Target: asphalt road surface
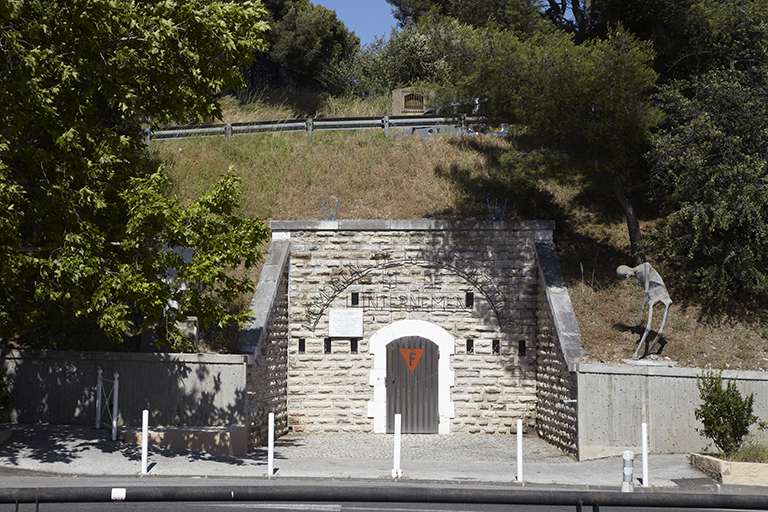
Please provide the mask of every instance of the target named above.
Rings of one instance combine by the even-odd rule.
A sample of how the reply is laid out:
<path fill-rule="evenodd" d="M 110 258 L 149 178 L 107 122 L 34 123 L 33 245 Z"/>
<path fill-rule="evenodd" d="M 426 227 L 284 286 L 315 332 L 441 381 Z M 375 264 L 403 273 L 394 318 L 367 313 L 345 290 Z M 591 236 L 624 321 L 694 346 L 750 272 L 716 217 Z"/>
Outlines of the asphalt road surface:
<path fill-rule="evenodd" d="M 0 504 L 0 512 L 12 511 L 27 512 L 38 511 L 85 512 L 118 511 L 122 512 L 155 511 L 180 512 L 236 512 L 241 510 L 291 512 L 503 512 L 572 512 L 576 510 L 575 506 L 525 505 L 447 504 L 421 503 L 326 503 L 322 502 L 306 503 L 276 502 L 201 502 L 154 502 L 74 503 L 42 503 L 38 505 L 31 503 L 19 504 L 18 509 L 15 504 Z M 691 509 L 668 508 L 608 507 L 601 506 L 599 510 L 603 512 L 676 512 Z M 583 506 L 584 511 L 592 511 L 592 506 Z M 728 509 L 708 509 L 714 512 L 723 511 Z"/>

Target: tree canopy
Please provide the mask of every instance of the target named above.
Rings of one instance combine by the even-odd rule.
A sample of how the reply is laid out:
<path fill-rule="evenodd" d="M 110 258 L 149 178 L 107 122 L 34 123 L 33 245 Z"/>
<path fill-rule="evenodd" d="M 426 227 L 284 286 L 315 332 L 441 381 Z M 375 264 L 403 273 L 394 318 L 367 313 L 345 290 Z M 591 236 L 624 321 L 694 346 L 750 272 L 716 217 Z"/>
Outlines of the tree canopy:
<path fill-rule="evenodd" d="M 166 196 L 168 183 L 163 171 L 149 160 L 141 129 L 165 123 L 218 116 L 219 108 L 215 95 L 222 89 L 238 87 L 243 81 L 236 64 L 249 62 L 254 51 L 265 49 L 266 13 L 259 2 L 237 4 L 207 0 L 147 2 L 96 0 L 20 0 L 0 3 L 0 258 L 0 335 L 12 336 L 35 324 L 90 319 L 115 341 L 132 328 L 159 323 L 160 340 L 179 346 L 184 342 L 174 322 L 192 310 L 205 325 L 243 318 L 228 312 L 221 301 L 246 288 L 249 280 L 234 278 L 226 269 L 239 264 L 252 265 L 258 256 L 256 247 L 268 234 L 262 223 L 238 215 L 238 180 L 234 171 L 225 172 L 217 188 L 188 205 Z M 192 262 L 185 262 L 174 248 L 194 249 Z M 179 276 L 174 282 L 166 277 L 173 267 Z"/>
<path fill-rule="evenodd" d="M 654 98 L 667 115 L 667 121 L 655 135 L 647 158 L 651 172 L 653 197 L 665 213 L 665 221 L 661 229 L 651 234 L 651 245 L 655 255 L 666 262 L 674 272 L 674 282 L 680 291 L 703 300 L 716 311 L 746 309 L 768 302 L 768 109 L 768 52 L 763 45 L 768 38 L 768 9 L 753 4 L 736 8 L 732 16 L 749 21 L 730 33 L 731 46 L 719 48 L 718 57 L 704 72 L 668 82 L 661 87 Z"/>
<path fill-rule="evenodd" d="M 326 69 L 352 57 L 359 50 L 360 38 L 346 28 L 343 22 L 337 18 L 335 13 L 321 5 L 316 5 L 308 0 L 264 0 L 264 4 L 269 13 L 268 18 L 271 29 L 266 35 L 269 46 L 268 55 L 274 61 L 306 73 L 315 78 L 320 78 Z"/>

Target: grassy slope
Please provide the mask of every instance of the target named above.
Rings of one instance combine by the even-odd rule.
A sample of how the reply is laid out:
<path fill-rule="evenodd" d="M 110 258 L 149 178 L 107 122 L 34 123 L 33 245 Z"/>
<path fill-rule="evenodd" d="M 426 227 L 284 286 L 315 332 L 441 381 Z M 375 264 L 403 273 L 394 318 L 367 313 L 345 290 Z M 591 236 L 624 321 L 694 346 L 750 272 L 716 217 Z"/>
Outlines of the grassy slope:
<path fill-rule="evenodd" d="M 276 219 L 322 220 L 321 200 L 339 202 L 338 219 L 446 219 L 488 219 L 486 199 L 510 200 L 504 218 L 551 219 L 558 221 L 555 239 L 590 361 L 616 362 L 631 356 L 644 328 L 634 322 L 642 298 L 630 282 L 619 282 L 615 276 L 616 265 L 630 263 L 627 229 L 613 197 L 597 197 L 584 191 L 577 182 L 543 181 L 541 189 L 532 189 L 512 180 L 498 165 L 498 159 L 507 147 L 505 141 L 494 138 L 386 138 L 378 131 L 316 133 L 311 140 L 304 134 L 238 136 L 229 144 L 222 138 L 156 142 L 153 147 L 175 181 L 175 193 L 184 198 L 198 195 L 232 164 L 244 179 L 244 211 L 265 221 Z M 684 366 L 704 366 L 752 369 L 768 368 L 768 328 L 759 324 L 725 323 L 713 325 L 700 322 L 697 305 L 674 303 L 665 332 L 666 343 L 658 357 L 667 357 Z M 263 97 L 243 109 L 230 99 L 224 102 L 224 121 L 271 120 L 298 117 L 375 116 L 388 114 L 388 99 L 362 103 L 310 96 L 287 99 Z M 653 326 L 657 326 L 663 310 L 658 306 Z M 239 307 L 248 303 L 245 297 Z"/>

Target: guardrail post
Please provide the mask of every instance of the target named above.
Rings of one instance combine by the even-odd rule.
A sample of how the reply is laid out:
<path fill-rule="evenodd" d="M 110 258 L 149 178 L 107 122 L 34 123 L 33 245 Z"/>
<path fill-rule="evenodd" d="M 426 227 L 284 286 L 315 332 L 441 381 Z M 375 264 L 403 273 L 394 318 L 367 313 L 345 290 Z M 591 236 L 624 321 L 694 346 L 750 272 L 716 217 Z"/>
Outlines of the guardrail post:
<path fill-rule="evenodd" d="M 389 138 L 389 129 L 390 125 L 388 116 L 385 116 L 382 120 L 382 124 L 384 129 L 385 135 L 385 137 Z"/>
<path fill-rule="evenodd" d="M 151 129 L 147 128 L 143 130 L 145 139 L 145 143 L 149 146 L 151 142 L 152 133 Z"/>
<path fill-rule="evenodd" d="M 231 123 L 227 123 L 225 127 L 225 132 L 227 140 L 227 144 L 231 142 L 232 134 L 233 130 L 232 129 L 232 125 Z"/>
<path fill-rule="evenodd" d="M 308 137 L 310 138 L 312 137 L 313 129 L 314 122 L 312 118 L 308 118 L 306 121 L 306 125 L 308 133 Z"/>

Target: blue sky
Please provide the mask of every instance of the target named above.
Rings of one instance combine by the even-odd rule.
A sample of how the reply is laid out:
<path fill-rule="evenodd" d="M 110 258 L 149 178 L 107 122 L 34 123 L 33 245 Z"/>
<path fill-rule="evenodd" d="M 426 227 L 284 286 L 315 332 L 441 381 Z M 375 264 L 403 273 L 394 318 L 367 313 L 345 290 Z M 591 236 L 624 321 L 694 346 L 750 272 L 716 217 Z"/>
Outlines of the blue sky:
<path fill-rule="evenodd" d="M 342 20 L 349 31 L 353 31 L 361 40 L 361 47 L 371 43 L 375 37 L 383 36 L 388 39 L 392 29 L 397 23 L 391 13 L 393 7 L 385 0 L 312 0 L 314 4 L 323 6 L 330 10 L 335 11 L 338 19 Z"/>

